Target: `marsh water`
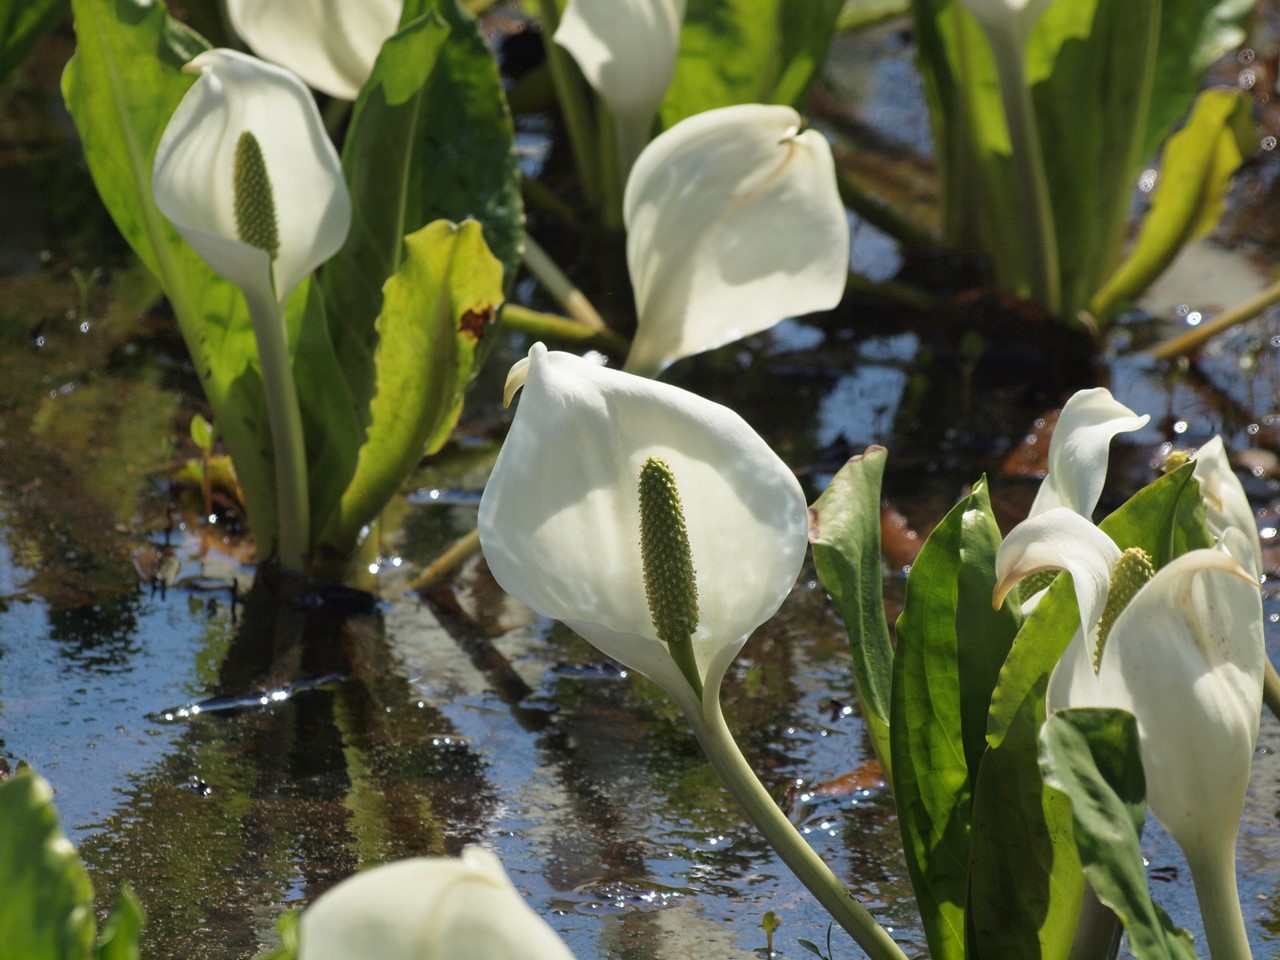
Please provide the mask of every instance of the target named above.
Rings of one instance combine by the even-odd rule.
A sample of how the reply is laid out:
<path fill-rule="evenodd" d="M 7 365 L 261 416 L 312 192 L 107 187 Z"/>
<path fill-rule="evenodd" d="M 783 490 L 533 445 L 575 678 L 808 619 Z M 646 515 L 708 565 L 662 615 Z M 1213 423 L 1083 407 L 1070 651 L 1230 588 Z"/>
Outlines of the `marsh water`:
<path fill-rule="evenodd" d="M 416 472 L 383 522 L 382 547 L 360 588 L 317 585 L 287 596 L 255 580 L 254 556 L 232 503 L 180 479 L 195 450 L 186 426 L 204 404 L 175 326 L 95 199 L 56 88 L 73 38 L 64 27 L 0 91 L 0 581 L 0 757 L 27 760 L 52 782 L 63 823 L 91 871 L 103 912 L 127 882 L 147 909 L 147 957 L 248 959 L 273 943 L 275 921 L 365 864 L 482 843 L 498 851 L 517 886 L 583 958 L 642 960 L 765 956 L 764 912 L 777 912 L 776 955 L 807 956 L 801 937 L 826 947 L 828 919 L 732 807 L 672 703 L 641 677 L 626 675 L 569 632 L 504 597 L 477 556 L 429 588 L 415 583 L 426 566 L 474 525 L 476 501 L 509 415 L 500 408 L 501 378 L 528 343 L 504 333 L 475 388 L 456 441 Z M 885 588 L 892 619 L 918 542 L 979 475 L 988 474 L 998 515 L 1006 528 L 1026 513 L 1042 463 L 1046 420 L 1073 388 L 1103 383 L 1151 423 L 1115 441 L 1103 513 L 1152 478 L 1170 445 L 1192 447 L 1221 432 L 1257 509 L 1269 576 L 1264 595 L 1270 655 L 1280 656 L 1280 551 L 1280 321 L 1272 315 L 1220 340 L 1191 364 L 1156 363 L 1140 348 L 1259 287 L 1274 238 L 1265 212 L 1278 165 L 1264 153 L 1244 171 L 1227 224 L 1109 336 L 1100 360 L 1035 316 L 976 288 L 944 290 L 934 306 L 852 295 L 835 315 L 786 322 L 770 333 L 675 366 L 667 379 L 731 405 L 766 436 L 815 497 L 845 458 L 876 442 L 891 451 L 885 485 Z M 924 955 L 893 811 L 863 733 L 843 629 L 809 566 L 777 618 L 757 631 L 731 669 L 724 688 L 727 716 L 751 763 L 816 849 L 915 957 Z M 841 42 L 813 118 L 844 145 L 881 158 L 869 175 L 928 199 L 927 128 L 900 23 Z M 1264 716 L 1239 849 L 1242 899 L 1256 957 L 1280 955 L 1280 722 Z M 1194 895 L 1181 855 L 1152 822 L 1144 840 L 1154 892 L 1178 923 L 1197 929 Z M 854 267 L 878 280 L 955 264 L 901 262 L 890 240 L 854 218 Z M 559 252 L 608 312 L 625 309 L 626 290 L 588 242 L 568 239 Z M 545 123 L 520 120 L 522 148 L 533 158 L 547 149 Z M 858 957 L 858 950 L 838 929 L 830 934 L 832 957 Z"/>

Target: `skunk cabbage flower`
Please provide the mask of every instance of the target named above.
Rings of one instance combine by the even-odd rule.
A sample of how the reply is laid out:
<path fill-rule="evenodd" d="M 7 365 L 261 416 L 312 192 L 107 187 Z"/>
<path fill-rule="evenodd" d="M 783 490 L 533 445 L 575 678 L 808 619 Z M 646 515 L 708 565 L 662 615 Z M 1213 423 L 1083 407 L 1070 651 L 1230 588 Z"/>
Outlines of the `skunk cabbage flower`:
<path fill-rule="evenodd" d="M 995 603 L 998 607 L 1017 580 L 1043 569 L 1066 569 L 1073 577 L 1082 624 L 1050 677 L 1047 709 L 1098 706 L 1128 710 L 1137 720 L 1149 806 L 1187 856 L 1214 958 L 1248 956 L 1236 890 L 1234 849 L 1259 723 L 1265 662 L 1261 598 L 1257 582 L 1224 547 L 1190 551 L 1154 573 L 1143 551 L 1120 551 L 1104 533 L 1070 509 L 1058 507 L 1029 519 L 1015 528 L 997 553 Z"/>
<path fill-rule="evenodd" d="M 709 701 L 717 697 L 722 676 L 752 631 L 774 614 L 794 584 L 807 549 L 807 505 L 795 476 L 752 429 L 733 411 L 675 387 L 601 367 L 579 357 L 535 345 L 507 376 L 506 400 L 523 387 L 517 413 L 480 502 L 478 524 L 483 553 L 498 584 L 540 614 L 564 622 L 601 651 L 662 685 L 691 717 L 702 716 L 701 685 Z M 654 524 L 642 523 L 641 474 L 660 461 L 683 518 L 683 553 L 670 591 L 642 551 L 642 525 L 646 538 Z M 654 605 L 687 601 L 676 638 L 655 624 Z M 682 597 L 691 566 L 697 597 Z"/>
<path fill-rule="evenodd" d="M 184 69 L 201 75 L 178 105 L 158 144 L 153 173 L 153 191 L 158 208 L 213 270 L 242 289 L 251 306 L 282 305 L 304 278 L 342 246 L 350 226 L 351 206 L 339 159 L 323 128 L 309 91 L 288 71 L 234 51 L 217 49 L 198 54 Z"/>
<path fill-rule="evenodd" d="M 572 55 L 587 80 L 605 102 L 614 119 L 620 169 L 623 179 L 648 139 L 658 111 L 674 74 L 681 28 L 685 13 L 686 0 L 569 0 L 553 40 Z"/>
<path fill-rule="evenodd" d="M 572 954 L 547 923 L 526 904 L 493 852 L 471 845 L 457 858 L 412 858 L 357 873 L 321 896 L 300 918 L 298 960 L 530 960 L 573 960 Z"/>
<path fill-rule="evenodd" d="M 1056 507 L 1066 507 L 1087 518 L 1091 517 L 1102 491 L 1107 471 L 1110 441 L 1119 433 L 1138 430 L 1150 420 L 1148 415 L 1139 416 L 1115 399 L 1107 389 L 1099 387 L 1075 392 L 1062 408 L 1050 442 L 1048 457 L 1048 470 L 1028 515 L 1034 516 Z"/>
<path fill-rule="evenodd" d="M 354 100 L 370 74 L 383 42 L 395 32 L 402 12 L 403 0 L 259 0 L 227 0 L 226 9 L 234 30 L 256 54 L 295 73 L 311 87 L 338 98 Z"/>
<path fill-rule="evenodd" d="M 817 130 L 799 131 L 800 117 L 786 106 L 740 105 L 705 112 L 682 121 L 655 139 L 642 153 L 629 177 L 624 198 L 628 264 L 636 299 L 638 326 L 625 369 L 652 377 L 674 361 L 765 329 L 784 318 L 836 307 L 843 294 L 848 272 L 849 232 L 828 143 Z"/>
<path fill-rule="evenodd" d="M 1229 530 L 1239 531 L 1243 538 L 1239 549 L 1228 539 L 1227 546 L 1240 562 L 1256 577 L 1262 572 L 1262 554 L 1255 515 L 1239 480 L 1231 466 L 1221 436 L 1215 436 L 1196 451 L 1194 473 L 1205 501 L 1207 526 L 1215 536 L 1226 537 Z"/>

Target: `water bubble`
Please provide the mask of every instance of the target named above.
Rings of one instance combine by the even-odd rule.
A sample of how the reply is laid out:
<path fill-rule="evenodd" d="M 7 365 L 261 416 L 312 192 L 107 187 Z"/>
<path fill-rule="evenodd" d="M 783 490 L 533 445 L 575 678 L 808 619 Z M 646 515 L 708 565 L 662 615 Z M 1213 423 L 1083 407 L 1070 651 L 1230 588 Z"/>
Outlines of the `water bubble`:
<path fill-rule="evenodd" d="M 1249 90 L 1253 89 L 1257 82 L 1257 77 L 1255 71 L 1251 69 L 1246 69 L 1239 72 L 1237 80 L 1238 84 L 1242 89 Z"/>
<path fill-rule="evenodd" d="M 1190 326 L 1196 326 L 1203 320 L 1203 316 L 1200 311 L 1191 311 L 1186 316 L 1186 323 Z"/>
<path fill-rule="evenodd" d="M 1260 142 L 1261 148 L 1265 151 L 1269 151 L 1274 150 L 1277 144 L 1277 140 L 1275 136 L 1268 135 L 1262 138 Z"/>
<path fill-rule="evenodd" d="M 1185 420 L 1178 420 L 1172 425 L 1173 432 L 1179 435 L 1185 433 L 1189 426 L 1188 422 Z"/>
<path fill-rule="evenodd" d="M 1237 55 L 1238 62 L 1245 65 L 1252 63 L 1255 58 L 1255 51 L 1250 48 L 1242 48 Z"/>
<path fill-rule="evenodd" d="M 1138 180 L 1138 186 L 1139 190 L 1145 193 L 1151 192 L 1155 187 L 1158 177 L 1158 171 L 1155 169 L 1148 169 L 1143 171 Z"/>

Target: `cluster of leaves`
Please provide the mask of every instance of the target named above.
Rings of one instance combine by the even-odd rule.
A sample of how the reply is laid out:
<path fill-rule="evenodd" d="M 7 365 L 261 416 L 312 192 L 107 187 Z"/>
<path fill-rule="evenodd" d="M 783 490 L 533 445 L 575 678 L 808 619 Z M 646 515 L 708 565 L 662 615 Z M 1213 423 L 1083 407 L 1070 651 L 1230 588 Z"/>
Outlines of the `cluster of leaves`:
<path fill-rule="evenodd" d="M 518 263 L 522 218 L 511 124 L 495 62 L 475 23 L 453 0 L 411 0 L 354 108 L 342 156 L 356 214 L 347 242 L 317 280 L 305 282 L 289 301 L 287 325 L 307 449 L 314 567 L 339 573 L 370 523 L 420 456 L 445 442 L 460 413 L 464 389 L 489 348 L 487 333 Z M 274 465 L 260 368 L 249 312 L 237 288 L 211 272 L 158 211 L 151 195 L 151 171 L 157 144 L 170 116 L 194 79 L 180 68 L 207 44 L 169 16 L 162 5 L 130 0 L 74 0 L 78 49 L 64 76 L 64 91 L 99 192 L 125 238 L 163 284 L 237 472 L 260 550 L 268 554 L 276 532 Z"/>
<path fill-rule="evenodd" d="M 0 926 L 6 955 L 34 960 L 137 960 L 143 920 L 141 909 L 127 888 L 121 891 L 118 902 L 100 932 L 96 931 L 92 885 L 86 870 L 59 825 L 49 783 L 23 766 L 16 774 L 0 782 Z"/>
<path fill-rule="evenodd" d="M 1240 24 L 1253 6 L 1252 0 L 1168 0 L 1120 4 L 1097 0 L 1057 0 L 1049 4 L 1028 40 L 1026 66 L 1057 239 L 1062 318 L 1087 310 L 1101 322 L 1142 292 L 1168 264 L 1183 245 L 1207 233 L 1217 223 L 1232 173 L 1258 143 L 1250 118 L 1252 101 L 1242 90 L 1203 92 L 1183 131 L 1166 147 L 1151 210 L 1133 253 L 1121 264 L 1135 181 L 1197 98 L 1206 67 L 1241 40 Z M 943 191 L 946 242 L 959 249 L 982 250 L 991 260 L 1000 287 L 1025 294 L 1030 287 L 1031 258 L 1041 253 L 1022 235 L 1017 194 L 1009 189 L 1019 159 L 1013 156 L 993 57 L 985 34 L 960 0 L 911 0 Z"/>
<path fill-rule="evenodd" d="M 820 577 L 849 625 L 857 680 L 873 743 L 884 762 L 898 807 L 905 852 L 933 958 L 1021 957 L 1064 958 L 1070 954 L 1087 879 L 1100 900 L 1123 919 L 1137 957 L 1192 957 L 1190 941 L 1151 900 L 1138 841 L 1145 813 L 1145 789 L 1132 716 L 1117 710 L 1068 710 L 1046 722 L 1045 695 L 1050 674 L 1080 623 L 1070 577 L 1060 575 L 1025 621 L 1015 595 L 999 610 L 992 609 L 996 554 L 1001 542 L 984 479 L 932 531 L 908 574 L 905 611 L 897 625 L 897 650 L 890 645 L 879 592 L 878 511 L 883 451 L 872 451 L 849 463 L 814 506 L 814 553 Z M 1189 463 L 1147 486 L 1099 525 L 1121 548 L 1142 547 L 1160 567 L 1188 550 L 1211 545 L 1198 484 Z"/>

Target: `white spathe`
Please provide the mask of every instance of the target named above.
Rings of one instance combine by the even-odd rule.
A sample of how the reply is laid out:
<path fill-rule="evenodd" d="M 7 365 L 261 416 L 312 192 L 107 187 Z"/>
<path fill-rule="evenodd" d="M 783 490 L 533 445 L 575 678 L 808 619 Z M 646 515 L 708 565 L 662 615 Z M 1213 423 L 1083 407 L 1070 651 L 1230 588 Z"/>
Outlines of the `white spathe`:
<path fill-rule="evenodd" d="M 1115 399 L 1108 389 L 1099 387 L 1075 392 L 1062 408 L 1050 442 L 1047 472 L 1029 512 L 1031 517 L 1057 507 L 1066 507 L 1087 518 L 1091 517 L 1102 491 L 1107 472 L 1110 441 L 1120 433 L 1138 430 L 1150 420 L 1148 415 L 1138 415 Z"/>
<path fill-rule="evenodd" d="M 527 905 L 492 851 L 469 845 L 458 858 L 432 857 L 398 861 L 355 874 L 321 896 L 301 915 L 298 960 L 573 960 L 572 955 L 550 926 Z"/>
<path fill-rule="evenodd" d="M 251 302 L 282 305 L 304 278 L 343 246 L 350 225 L 351 203 L 338 157 L 326 134 L 309 91 L 293 74 L 281 68 L 232 50 L 214 49 L 200 54 L 183 68 L 200 76 L 178 105 L 161 138 L 154 162 L 152 185 L 157 207 L 215 272 L 241 287 Z M 279 237 L 279 255 L 273 264 L 266 252 L 241 240 L 236 227 L 233 176 L 237 142 L 246 130 L 258 140 L 272 189 Z"/>
<path fill-rule="evenodd" d="M 383 42 L 396 31 L 403 8 L 402 0 L 226 0 L 226 10 L 235 31 L 258 56 L 289 69 L 311 87 L 338 98 L 354 100 L 370 74 Z"/>
<path fill-rule="evenodd" d="M 605 102 L 614 118 L 621 170 L 624 176 L 647 139 L 674 73 L 686 0 L 569 0 L 553 39 L 572 55 L 587 80 Z"/>
<path fill-rule="evenodd" d="M 1167 564 L 1139 591 L 1117 619 L 1102 654 L 1094 690 L 1072 691 L 1072 705 L 1108 706 L 1128 710 L 1137 718 L 1149 806 L 1193 863 L 1212 861 L 1216 852 L 1233 850 L 1259 727 L 1265 654 L 1261 597 L 1256 580 L 1224 549 L 1193 550 Z"/>
<path fill-rule="evenodd" d="M 652 377 L 676 360 L 766 329 L 784 318 L 835 307 L 842 297 L 848 276 L 849 230 L 836 182 L 833 157 L 826 139 L 816 130 L 800 131 L 800 117 L 789 107 L 750 104 L 712 110 L 684 120 L 656 138 L 639 157 L 628 180 L 624 198 L 628 266 L 635 295 L 638 325 L 625 369 Z"/>
<path fill-rule="evenodd" d="M 807 504 L 794 474 L 734 411 L 677 388 L 614 370 L 536 344 L 508 375 L 507 397 L 522 388 L 516 416 L 480 502 L 478 526 L 484 556 L 499 585 L 539 613 L 564 622 L 601 651 L 662 685 L 690 715 L 700 715 L 702 706 L 656 632 L 647 603 L 641 557 L 638 478 L 648 457 L 660 457 L 669 464 L 681 497 L 695 573 L 700 618 L 691 642 L 707 698 L 715 697 L 727 667 L 753 630 L 773 615 L 795 584 L 807 547 Z"/>
<path fill-rule="evenodd" d="M 1265 658 L 1261 596 L 1257 580 L 1227 549 L 1241 534 L 1229 528 L 1219 548 L 1188 551 L 1156 572 L 1117 616 L 1094 668 L 1101 617 L 1120 550 L 1104 533 L 1069 508 L 1058 507 L 1024 521 L 1010 533 L 996 557 L 996 606 L 1019 579 L 1034 572 L 1055 567 L 1072 573 L 1082 623 L 1051 674 L 1047 694 L 1048 711 L 1079 707 L 1107 707 L 1128 710 L 1136 718 L 1150 808 L 1184 852 L 1194 879 L 1213 957 L 1232 958 L 1249 955 L 1236 895 L 1234 847 L 1259 726 Z"/>
<path fill-rule="evenodd" d="M 1243 540 L 1228 539 L 1227 546 L 1240 562 L 1256 577 L 1262 572 L 1262 555 L 1256 517 L 1238 477 L 1231 466 L 1221 437 L 1215 436 L 1197 449 L 1194 460 L 1194 475 L 1200 485 L 1200 491 L 1205 501 L 1207 526 L 1216 537 L 1227 537 L 1230 530 L 1237 530 Z M 1234 546 L 1239 541 L 1240 549 Z"/>

